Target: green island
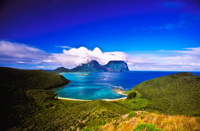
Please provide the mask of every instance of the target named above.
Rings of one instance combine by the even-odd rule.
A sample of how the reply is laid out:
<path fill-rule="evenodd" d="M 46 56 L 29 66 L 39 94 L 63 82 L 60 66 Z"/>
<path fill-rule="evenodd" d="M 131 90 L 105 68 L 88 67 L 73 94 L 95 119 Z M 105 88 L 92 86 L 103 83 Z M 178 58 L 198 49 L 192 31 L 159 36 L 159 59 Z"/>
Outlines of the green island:
<path fill-rule="evenodd" d="M 157 131 L 169 131 L 173 130 L 188 131 L 196 131 L 200 130 L 200 77 L 190 73 L 179 73 L 161 77 L 143 82 L 135 86 L 129 91 L 122 93 L 127 94 L 127 98 L 122 100 L 112 101 L 97 100 L 89 101 L 78 101 L 57 99 L 55 94 L 47 89 L 58 87 L 69 83 L 70 81 L 66 79 L 62 76 L 57 74 L 40 70 L 22 70 L 10 68 L 0 67 L 0 87 L 1 93 L 0 97 L 1 111 L 0 120 L 1 118 L 1 125 L 0 130 L 12 130 L 16 131 L 27 130 L 36 130 L 40 131 L 51 130 L 87 131 L 138 131 L 142 130 Z M 119 89 L 115 91 L 121 92 Z"/>

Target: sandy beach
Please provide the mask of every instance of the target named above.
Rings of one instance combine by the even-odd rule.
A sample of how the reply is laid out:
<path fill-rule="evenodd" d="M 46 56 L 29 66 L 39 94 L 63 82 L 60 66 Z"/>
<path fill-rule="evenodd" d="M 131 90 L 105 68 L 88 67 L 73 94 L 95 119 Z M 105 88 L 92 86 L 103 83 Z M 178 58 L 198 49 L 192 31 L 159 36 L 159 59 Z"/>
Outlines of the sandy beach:
<path fill-rule="evenodd" d="M 58 97 L 58 99 L 64 100 L 68 100 L 81 101 L 93 101 L 91 100 L 86 100 L 78 99 L 64 98 Z M 103 99 L 101 100 L 110 101 L 115 101 L 125 99 L 127 98 L 125 97 L 121 98 L 115 99 Z"/>
<path fill-rule="evenodd" d="M 58 97 L 58 99 L 64 100 L 68 100 L 81 101 L 91 101 L 93 100 L 88 100 L 78 99 L 66 98 Z"/>

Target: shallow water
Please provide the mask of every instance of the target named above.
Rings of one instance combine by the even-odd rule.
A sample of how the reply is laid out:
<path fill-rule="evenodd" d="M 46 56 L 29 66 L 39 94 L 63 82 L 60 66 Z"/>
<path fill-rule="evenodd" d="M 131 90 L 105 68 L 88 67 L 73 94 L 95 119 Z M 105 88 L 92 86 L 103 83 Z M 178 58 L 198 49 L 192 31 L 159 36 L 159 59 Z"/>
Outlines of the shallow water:
<path fill-rule="evenodd" d="M 80 75 L 84 73 L 62 73 L 63 76 L 71 81 L 69 84 L 58 88 L 53 89 L 51 90 L 58 94 L 58 97 L 66 98 L 79 99 L 87 100 L 104 99 L 116 99 L 126 97 L 125 95 L 121 95 L 116 93 L 113 89 L 121 89 L 125 91 L 129 90 L 135 86 L 136 85 L 144 81 L 162 76 L 165 76 L 171 74 L 178 73 L 176 72 L 171 72 L 151 71 L 130 71 L 132 72 L 116 73 L 105 72 L 99 73 L 87 73 L 90 75 Z M 200 72 L 192 72 L 195 74 L 200 76 Z"/>

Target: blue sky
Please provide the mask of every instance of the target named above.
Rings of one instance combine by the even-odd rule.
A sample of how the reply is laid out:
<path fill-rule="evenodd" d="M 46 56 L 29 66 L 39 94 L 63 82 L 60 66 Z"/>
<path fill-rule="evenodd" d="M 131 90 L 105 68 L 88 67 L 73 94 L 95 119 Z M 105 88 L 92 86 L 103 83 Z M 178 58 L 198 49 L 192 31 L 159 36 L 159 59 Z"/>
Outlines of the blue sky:
<path fill-rule="evenodd" d="M 176 71 L 200 71 L 200 36 L 199 32 L 200 28 L 200 2 L 197 0 L 137 0 L 86 0 L 25 0 L 6 0 L 1 3 L 0 12 L 0 66 L 13 67 L 23 69 L 54 69 L 60 66 L 68 68 L 72 68 L 93 59 L 98 60 L 100 64 L 105 64 L 110 60 L 123 60 L 127 62 L 130 70 L 153 70 Z"/>

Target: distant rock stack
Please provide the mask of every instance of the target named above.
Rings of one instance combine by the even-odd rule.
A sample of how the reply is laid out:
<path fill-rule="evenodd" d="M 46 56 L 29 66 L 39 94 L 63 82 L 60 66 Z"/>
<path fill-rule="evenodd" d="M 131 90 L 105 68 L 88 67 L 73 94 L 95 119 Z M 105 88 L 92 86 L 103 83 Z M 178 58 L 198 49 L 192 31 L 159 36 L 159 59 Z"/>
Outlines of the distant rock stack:
<path fill-rule="evenodd" d="M 128 72 L 129 70 L 127 64 L 123 61 L 110 61 L 104 66 L 107 67 L 107 70 L 113 72 Z"/>
<path fill-rule="evenodd" d="M 74 68 L 70 70 L 71 69 L 67 69 L 63 67 L 60 67 L 54 70 L 54 72 L 60 72 L 58 71 L 63 72 L 128 72 L 129 70 L 127 64 L 123 61 L 109 61 L 107 64 L 103 66 L 99 64 L 96 60 L 92 60 L 90 61 L 85 64 L 83 64 Z"/>

